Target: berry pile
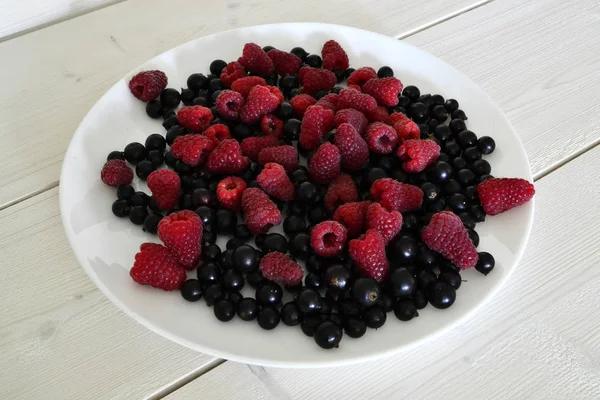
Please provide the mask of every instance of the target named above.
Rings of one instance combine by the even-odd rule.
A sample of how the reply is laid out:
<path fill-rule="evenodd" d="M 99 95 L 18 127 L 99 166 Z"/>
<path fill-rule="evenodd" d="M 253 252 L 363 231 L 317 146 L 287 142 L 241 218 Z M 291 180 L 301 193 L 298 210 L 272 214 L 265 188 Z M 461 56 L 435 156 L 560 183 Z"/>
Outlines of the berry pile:
<path fill-rule="evenodd" d="M 117 217 L 126 217 L 165 244 L 143 243 L 129 274 L 136 282 L 169 291 L 178 289 L 185 300 L 193 302 L 203 298 L 219 320 L 228 321 L 237 316 L 245 321 L 257 320 L 260 327 L 273 330 L 278 324 L 297 325 L 322 348 L 337 348 L 344 334 L 354 339 L 384 325 L 389 311 L 402 321 L 409 321 L 429 304 L 441 310 L 452 306 L 461 283 L 460 270 L 474 267 L 487 276 L 496 264 L 492 254 L 476 251 L 480 240 L 474 228 L 489 215 L 495 215 L 527 202 L 534 196 L 533 184 L 519 178 L 493 178 L 490 164 L 482 158 L 496 150 L 492 137 L 479 137 L 466 126 L 467 117 L 455 99 L 445 100 L 440 94 L 422 94 L 416 86 L 403 86 L 390 67 L 350 69 L 348 55 L 336 41 L 325 42 L 320 56 L 296 47 L 289 52 L 248 42 L 237 61 L 214 60 L 210 65 L 210 74 L 195 73 L 188 77 L 186 89 L 167 88 L 168 78 L 160 71 L 143 71 L 133 77 L 129 84 L 132 95 L 145 102 L 149 118 L 162 118 L 166 134 L 152 134 L 142 143 L 129 143 L 123 151 L 112 151 L 100 174 L 106 185 L 117 187 L 117 198 L 111 208 Z M 139 179 L 146 180 L 152 195 L 133 189 L 133 167 Z M 224 250 L 216 244 L 218 234 L 230 237 Z M 285 235 L 268 230 L 281 224 Z M 195 278 L 187 278 L 190 270 L 195 270 Z M 251 287 L 255 295 L 243 296 Z"/>

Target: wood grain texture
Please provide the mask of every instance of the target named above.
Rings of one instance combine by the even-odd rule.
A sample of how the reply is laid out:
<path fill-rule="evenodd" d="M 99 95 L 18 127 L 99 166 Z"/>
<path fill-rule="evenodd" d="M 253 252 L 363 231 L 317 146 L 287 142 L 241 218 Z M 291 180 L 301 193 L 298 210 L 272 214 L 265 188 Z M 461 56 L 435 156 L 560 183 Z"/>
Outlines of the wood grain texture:
<path fill-rule="evenodd" d="M 150 331 L 117 309 L 93 284 L 75 259 L 64 235 L 59 213 L 57 189 L 53 189 L 0 212 L 0 268 L 2 272 L 0 276 L 0 355 L 0 399 L 98 399 L 111 398 L 134 399 L 146 398 L 212 362 L 213 358 L 182 347 Z"/>
<path fill-rule="evenodd" d="M 532 1 L 510 0 L 498 0 L 410 37 L 407 41 L 428 51 L 455 66 L 474 80 L 496 101 L 507 115 L 518 133 L 527 151 L 534 176 L 540 176 L 575 154 L 600 142 L 600 120 L 594 117 L 600 113 L 600 2 L 592 0 L 538 0 Z"/>
<path fill-rule="evenodd" d="M 195 380 L 169 396 L 170 400 L 195 399 L 200 392 L 210 398 L 223 399 L 261 399 L 259 386 L 263 385 L 263 391 L 275 386 L 283 399 L 438 399 L 566 399 L 591 400 L 600 398 L 600 321 L 597 317 L 600 307 L 597 300 L 600 295 L 600 270 L 596 267 L 600 256 L 600 226 L 600 183 L 597 178 L 600 162 L 600 147 L 596 147 L 536 183 L 536 213 L 532 234 L 523 259 L 505 287 L 471 319 L 433 341 L 429 341 L 390 358 L 355 366 L 318 370 L 283 369 L 266 368 L 264 374 L 251 374 L 248 366 L 228 362 Z M 218 384 L 234 381 L 232 386 Z M 362 340 L 370 340 L 368 334 Z"/>
<path fill-rule="evenodd" d="M 21 0 L 17 1 L 9 0 L 0 0 L 0 39 L 42 26 L 75 17 L 98 8 L 115 3 L 122 0 L 46 0 L 42 1 L 36 0 Z"/>
<path fill-rule="evenodd" d="M 0 76 L 11 77 L 3 82 L 3 94 L 0 98 L 0 140 L 3 144 L 3 167 L 0 171 L 0 208 L 42 189 L 56 185 L 59 177 L 62 158 L 71 137 L 85 114 L 104 92 L 131 69 L 151 58 L 181 43 L 215 32 L 238 27 L 265 23 L 299 21 L 330 22 L 333 14 L 337 23 L 359 27 L 392 36 L 396 36 L 482 1 L 472 0 L 433 0 L 423 3 L 406 0 L 373 2 L 368 0 L 330 1 L 311 0 L 302 2 L 301 8 L 295 0 L 212 1 L 176 0 L 167 2 L 156 0 L 129 0 L 124 2 L 8 41 L 0 44 Z M 143 18 L 138 17 L 143 9 Z"/>

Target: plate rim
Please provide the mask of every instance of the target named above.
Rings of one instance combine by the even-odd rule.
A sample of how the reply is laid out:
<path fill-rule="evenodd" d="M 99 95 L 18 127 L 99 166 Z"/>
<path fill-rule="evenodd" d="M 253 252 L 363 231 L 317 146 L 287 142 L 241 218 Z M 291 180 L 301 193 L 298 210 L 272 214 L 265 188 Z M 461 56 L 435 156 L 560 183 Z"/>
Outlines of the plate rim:
<path fill-rule="evenodd" d="M 173 334 L 131 310 L 99 279 L 91 267 L 87 267 L 74 247 L 74 234 L 67 229 L 65 195 L 65 186 L 60 184 L 66 175 L 75 137 L 82 134 L 83 127 L 91 112 L 110 92 L 118 84 L 127 77 L 140 70 L 145 65 L 162 56 L 199 40 L 210 38 L 228 32 L 274 28 L 292 28 L 300 25 L 313 27 L 314 30 L 333 29 L 351 29 L 360 34 L 367 33 L 387 40 L 392 39 L 418 52 L 424 53 L 434 58 L 458 75 L 471 82 L 481 95 L 486 97 L 489 103 L 510 129 L 510 133 L 518 142 L 520 152 L 527 164 L 527 174 L 524 178 L 533 183 L 530 162 L 520 137 L 503 111 L 491 97 L 473 80 L 452 65 L 432 54 L 407 42 L 380 33 L 345 25 L 313 22 L 286 22 L 280 23 L 253 25 L 217 32 L 195 38 L 168 49 L 145 61 L 129 71 L 111 85 L 87 111 L 71 138 L 63 159 L 59 183 L 59 205 L 62 225 L 71 249 L 79 263 L 91 280 L 110 301 L 135 321 L 151 331 L 158 334 L 171 341 L 207 355 L 232 361 L 268 367 L 287 368 L 326 368 L 353 365 L 387 357 L 409 350 L 448 332 L 469 319 L 492 299 L 511 277 L 521 260 L 530 238 L 535 214 L 535 195 L 529 203 L 531 210 L 528 215 L 524 239 L 515 254 L 515 263 L 491 290 L 472 308 L 444 326 L 436 329 L 408 343 L 384 350 L 358 356 L 352 356 L 324 361 L 278 361 L 257 357 L 250 357 L 204 346 Z"/>

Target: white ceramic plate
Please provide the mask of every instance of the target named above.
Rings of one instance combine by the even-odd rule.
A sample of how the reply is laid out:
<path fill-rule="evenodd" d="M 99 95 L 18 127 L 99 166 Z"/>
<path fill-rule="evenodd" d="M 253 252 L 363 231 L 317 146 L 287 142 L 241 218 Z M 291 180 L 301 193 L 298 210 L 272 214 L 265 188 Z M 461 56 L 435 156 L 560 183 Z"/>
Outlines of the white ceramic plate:
<path fill-rule="evenodd" d="M 519 177 L 532 180 L 527 157 L 518 137 L 503 113 L 475 83 L 449 65 L 425 52 L 400 41 L 375 33 L 343 26 L 306 23 L 249 27 L 215 34 L 192 41 L 159 55 L 130 73 L 114 85 L 87 114 L 73 137 L 65 157 L 60 183 L 60 206 L 67 237 L 79 261 L 93 281 L 112 302 L 148 328 L 178 343 L 207 354 L 241 362 L 281 367 L 316 367 L 345 365 L 389 355 L 408 348 L 453 326 L 484 304 L 506 281 L 516 266 L 526 244 L 532 223 L 534 202 L 491 218 L 476 227 L 481 239 L 479 250 L 492 252 L 496 260 L 495 270 L 486 277 L 472 269 L 462 273 L 465 281 L 457 293 L 457 300 L 451 308 L 441 311 L 429 306 L 410 322 L 398 322 L 391 313 L 384 327 L 369 331 L 361 340 L 344 337 L 338 349 L 326 351 L 321 349 L 297 327 L 278 326 L 274 331 L 264 331 L 254 322 L 244 322 L 237 318 L 227 323 L 219 322 L 204 302 L 188 303 L 176 292 L 168 293 L 134 284 L 128 273 L 140 244 L 147 241 L 158 241 L 157 237 L 145 233 L 126 219 L 120 220 L 111 214 L 111 205 L 115 198 L 115 189 L 105 186 L 98 176 L 108 153 L 133 141 L 143 142 L 150 133 L 164 133 L 160 120 L 152 120 L 146 116 L 143 103 L 129 93 L 127 82 L 139 70 L 160 69 L 168 75 L 170 87 L 181 88 L 191 73 L 207 71 L 213 59 L 236 60 L 247 41 L 287 50 L 300 45 L 310 52 L 319 53 L 324 41 L 335 39 L 347 50 L 352 67 L 390 65 L 405 85 L 415 84 L 425 93 L 437 93 L 457 99 L 469 118 L 467 126 L 479 135 L 490 135 L 496 140 L 497 150 L 488 158 L 495 176 Z M 148 190 L 136 177 L 134 184 L 142 190 Z M 219 241 L 223 249 L 226 238 Z"/>

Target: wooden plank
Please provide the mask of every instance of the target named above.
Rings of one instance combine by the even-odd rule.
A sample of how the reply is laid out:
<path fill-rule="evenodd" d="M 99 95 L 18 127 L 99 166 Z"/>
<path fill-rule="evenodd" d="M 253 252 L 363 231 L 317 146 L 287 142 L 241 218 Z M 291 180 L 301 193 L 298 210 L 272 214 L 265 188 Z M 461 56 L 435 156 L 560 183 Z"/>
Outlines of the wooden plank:
<path fill-rule="evenodd" d="M 0 332 L 0 399 L 30 399 L 113 398 L 134 399 L 145 398 L 202 369 L 214 361 L 212 357 L 184 348 L 150 331 L 120 311 L 96 288 L 76 261 L 63 232 L 58 205 L 58 189 L 53 189 L 0 212 L 0 251 L 1 257 L 0 294 L 1 313 Z"/>
<path fill-rule="evenodd" d="M 600 294 L 600 270 L 596 268 L 600 254 L 600 226 L 600 183 L 597 178 L 600 162 L 600 145 L 537 182 L 536 187 L 536 215 L 529 245 L 519 266 L 505 287 L 486 305 L 469 320 L 433 341 L 429 341 L 391 358 L 359 365 L 321 370 L 260 368 L 254 374 L 244 365 L 228 362 L 193 381 L 171 395 L 168 400 L 193 399 L 201 392 L 206 398 L 229 399 L 255 399 L 257 391 L 275 388 L 282 399 L 430 399 L 440 398 L 531 399 L 600 399 L 600 322 L 597 298 Z M 370 340 L 368 335 L 360 340 Z"/>
<path fill-rule="evenodd" d="M 576 154 L 600 142 L 600 121 L 592 116 L 600 115 L 600 102 L 596 101 L 600 86 L 600 2 L 592 0 L 537 0 L 533 1 L 504 0 L 493 2 L 473 11 L 410 37 L 407 41 L 430 52 L 458 68 L 478 83 L 505 111 L 519 134 L 529 156 L 534 177 L 540 176 Z"/>
<path fill-rule="evenodd" d="M 56 22 L 69 19 L 122 0 L 46 0 L 42 2 L 35 0 L 0 0 L 0 36 L 0 41 L 4 38 L 43 26 L 49 25 Z"/>
<path fill-rule="evenodd" d="M 366 0 L 350 2 L 325 2 L 318 0 L 303 1 L 301 8 L 295 0 L 275 1 L 271 0 L 198 2 L 194 0 L 176 0 L 167 2 L 156 0 L 131 0 L 16 38 L 0 44 L 0 76 L 11 77 L 4 80 L 0 100 L 0 140 L 3 144 L 3 167 L 0 171 L 0 208 L 57 183 L 63 156 L 71 136 L 88 110 L 106 90 L 131 69 L 158 54 L 186 41 L 212 33 L 237 27 L 274 22 L 306 21 L 329 22 L 334 14 L 336 23 L 359 27 L 394 36 L 416 29 L 430 22 L 487 0 L 434 0 L 422 3 L 407 0 L 374 2 Z"/>

